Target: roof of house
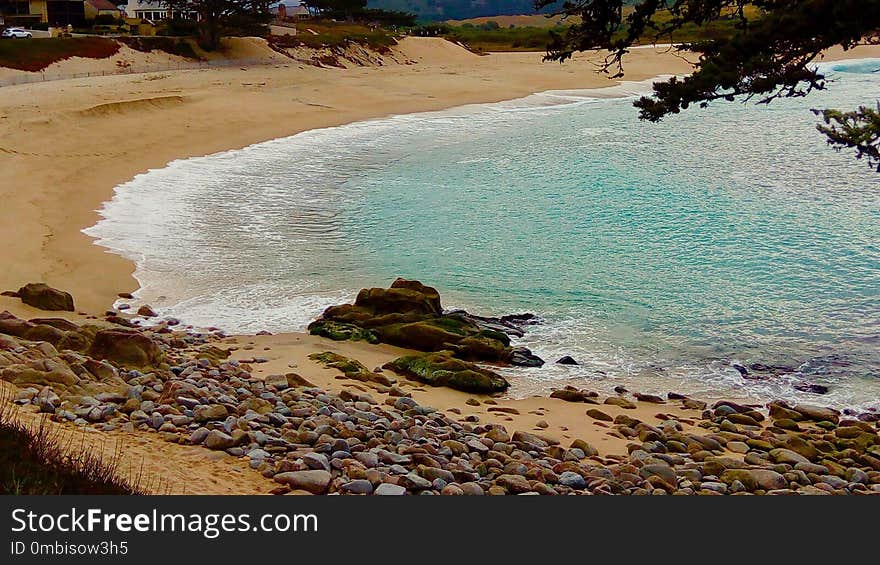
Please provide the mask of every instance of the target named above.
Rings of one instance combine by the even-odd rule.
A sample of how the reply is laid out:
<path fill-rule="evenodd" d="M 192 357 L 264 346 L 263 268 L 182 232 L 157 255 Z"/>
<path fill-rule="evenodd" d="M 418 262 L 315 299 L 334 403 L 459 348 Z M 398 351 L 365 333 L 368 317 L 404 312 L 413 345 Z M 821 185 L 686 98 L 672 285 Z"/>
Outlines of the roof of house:
<path fill-rule="evenodd" d="M 119 9 L 117 5 L 109 0 L 86 0 L 91 6 L 98 10 L 111 10 L 118 11 Z"/>

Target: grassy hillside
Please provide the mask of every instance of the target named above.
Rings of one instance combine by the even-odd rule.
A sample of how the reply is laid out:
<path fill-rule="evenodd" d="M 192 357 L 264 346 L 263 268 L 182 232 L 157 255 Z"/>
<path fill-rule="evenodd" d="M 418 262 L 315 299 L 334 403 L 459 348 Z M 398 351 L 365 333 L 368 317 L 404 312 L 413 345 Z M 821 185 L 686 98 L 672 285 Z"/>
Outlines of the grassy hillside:
<path fill-rule="evenodd" d="M 541 51 L 545 49 L 550 40 L 551 31 L 563 35 L 570 25 L 577 22 L 573 19 L 549 18 L 544 15 L 532 15 L 530 16 L 500 16 L 475 18 L 445 22 L 445 35 L 448 39 L 462 43 L 476 51 L 517 51 L 530 50 Z M 656 41 L 662 43 L 684 43 L 722 37 L 733 34 L 735 21 L 732 15 L 704 26 L 688 25 L 670 35 L 660 37 L 646 36 L 642 38 L 641 43 L 648 44 Z M 655 20 L 660 24 L 668 21 L 672 16 L 667 12 L 658 14 Z M 746 15 L 752 18 L 759 17 L 759 12 L 754 8 L 749 8 Z"/>
<path fill-rule="evenodd" d="M 547 14 L 532 14 L 530 15 L 504 15 L 479 17 L 460 20 L 449 20 L 445 22 L 452 26 L 460 26 L 469 24 L 475 26 L 480 26 L 492 22 L 497 23 L 501 28 L 518 27 L 527 27 L 550 28 L 577 22 L 580 18 L 564 18 L 560 16 L 555 16 Z"/>
<path fill-rule="evenodd" d="M 404 11 L 416 14 L 420 20 L 440 21 L 454 19 L 465 19 L 486 16 L 529 14 L 535 13 L 533 0 L 368 0 L 368 7 Z"/>

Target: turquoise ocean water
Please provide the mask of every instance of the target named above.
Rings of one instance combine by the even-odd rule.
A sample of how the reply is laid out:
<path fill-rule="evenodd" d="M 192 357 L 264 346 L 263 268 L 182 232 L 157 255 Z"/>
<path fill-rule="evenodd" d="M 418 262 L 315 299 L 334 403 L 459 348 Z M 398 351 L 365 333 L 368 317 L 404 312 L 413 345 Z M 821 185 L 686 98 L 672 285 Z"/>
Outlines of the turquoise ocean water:
<path fill-rule="evenodd" d="M 546 319 L 522 341 L 550 362 L 569 353 L 582 365 L 510 370 L 514 396 L 545 391 L 564 382 L 606 391 L 619 383 L 637 390 L 755 398 L 781 397 L 847 406 L 880 407 L 880 177 L 850 155 L 827 148 L 809 109 L 874 103 L 880 94 L 880 60 L 823 65 L 833 80 L 826 92 L 767 105 L 732 103 L 689 111 L 656 124 L 638 122 L 631 96 L 648 90 L 648 84 L 627 84 L 614 89 L 541 93 L 516 101 L 387 118 L 310 132 L 212 156 L 179 161 L 123 184 L 103 211 L 104 221 L 86 231 L 103 245 L 138 262 L 139 299 L 194 325 L 215 325 L 234 332 L 300 330 L 327 305 L 350 300 L 361 286 L 386 286 L 398 275 L 438 286 L 446 305 L 489 315 L 529 311 Z M 757 363 L 791 366 L 789 373 L 761 382 L 743 380 L 731 363 Z M 824 398 L 792 390 L 800 381 L 827 385 L 831 390 Z"/>

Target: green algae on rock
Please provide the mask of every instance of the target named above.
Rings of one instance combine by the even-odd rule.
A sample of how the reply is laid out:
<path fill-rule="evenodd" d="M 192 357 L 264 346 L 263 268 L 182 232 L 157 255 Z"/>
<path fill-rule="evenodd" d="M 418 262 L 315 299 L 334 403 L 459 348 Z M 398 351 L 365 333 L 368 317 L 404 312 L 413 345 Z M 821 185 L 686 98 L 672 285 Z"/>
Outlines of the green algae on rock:
<path fill-rule="evenodd" d="M 310 334 L 331 339 L 335 341 L 365 341 L 372 344 L 379 343 L 379 338 L 371 331 L 352 324 L 337 322 L 329 320 L 318 320 L 309 325 Z"/>
<path fill-rule="evenodd" d="M 392 380 L 388 377 L 379 373 L 372 372 L 368 368 L 358 361 L 332 352 L 323 352 L 309 355 L 310 359 L 323 364 L 327 367 L 336 369 L 343 373 L 347 379 L 348 378 L 364 382 L 374 382 L 384 386 L 390 386 L 394 384 Z"/>
<path fill-rule="evenodd" d="M 416 281 L 397 278 L 388 289 L 376 288 L 364 289 L 359 292 L 354 304 L 344 304 L 327 308 L 319 319 L 308 326 L 310 334 L 326 337 L 338 341 L 348 340 L 372 343 L 383 343 L 426 352 L 449 351 L 461 359 L 533 366 L 539 366 L 544 363 L 524 348 L 511 348 L 510 338 L 502 329 L 521 333 L 512 325 L 468 315 L 464 312 L 443 313 L 439 291 Z"/>
<path fill-rule="evenodd" d="M 441 351 L 424 355 L 408 356 L 402 357 L 388 363 L 382 367 L 418 381 L 435 386 L 444 386 L 466 392 L 487 394 L 506 390 L 510 385 L 503 377 L 492 371 L 466 361 L 454 358 L 451 351 Z"/>

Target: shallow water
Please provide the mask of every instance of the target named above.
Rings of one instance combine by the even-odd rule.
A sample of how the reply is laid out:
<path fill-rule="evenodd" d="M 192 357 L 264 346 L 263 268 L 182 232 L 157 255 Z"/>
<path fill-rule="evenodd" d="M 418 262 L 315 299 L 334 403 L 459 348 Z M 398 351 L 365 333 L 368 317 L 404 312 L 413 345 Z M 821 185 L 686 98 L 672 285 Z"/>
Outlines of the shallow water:
<path fill-rule="evenodd" d="M 880 60 L 826 65 L 834 80 L 827 92 L 768 105 L 719 104 L 652 124 L 639 122 L 630 98 L 608 98 L 646 90 L 645 83 L 592 92 L 548 92 L 516 101 L 389 118 L 315 131 L 207 157 L 178 161 L 123 184 L 102 212 L 105 219 L 89 231 L 100 243 L 136 261 L 140 300 L 194 325 L 215 325 L 234 332 L 300 330 L 327 305 L 351 300 L 359 287 L 387 285 L 396 276 L 414 277 L 439 288 L 446 304 L 489 315 L 531 310 L 547 319 L 522 341 L 548 361 L 571 353 L 582 365 L 511 371 L 517 396 L 545 390 L 564 381 L 606 390 L 620 383 L 648 392 L 678 391 L 711 396 L 808 399 L 826 404 L 878 407 L 880 389 L 880 177 L 850 155 L 831 151 L 816 130 L 811 107 L 850 107 L 875 101 L 880 88 Z M 764 382 L 744 381 L 730 362 L 784 364 L 796 370 Z M 805 381 L 831 387 L 823 398 L 794 391 L 791 384 Z"/>

